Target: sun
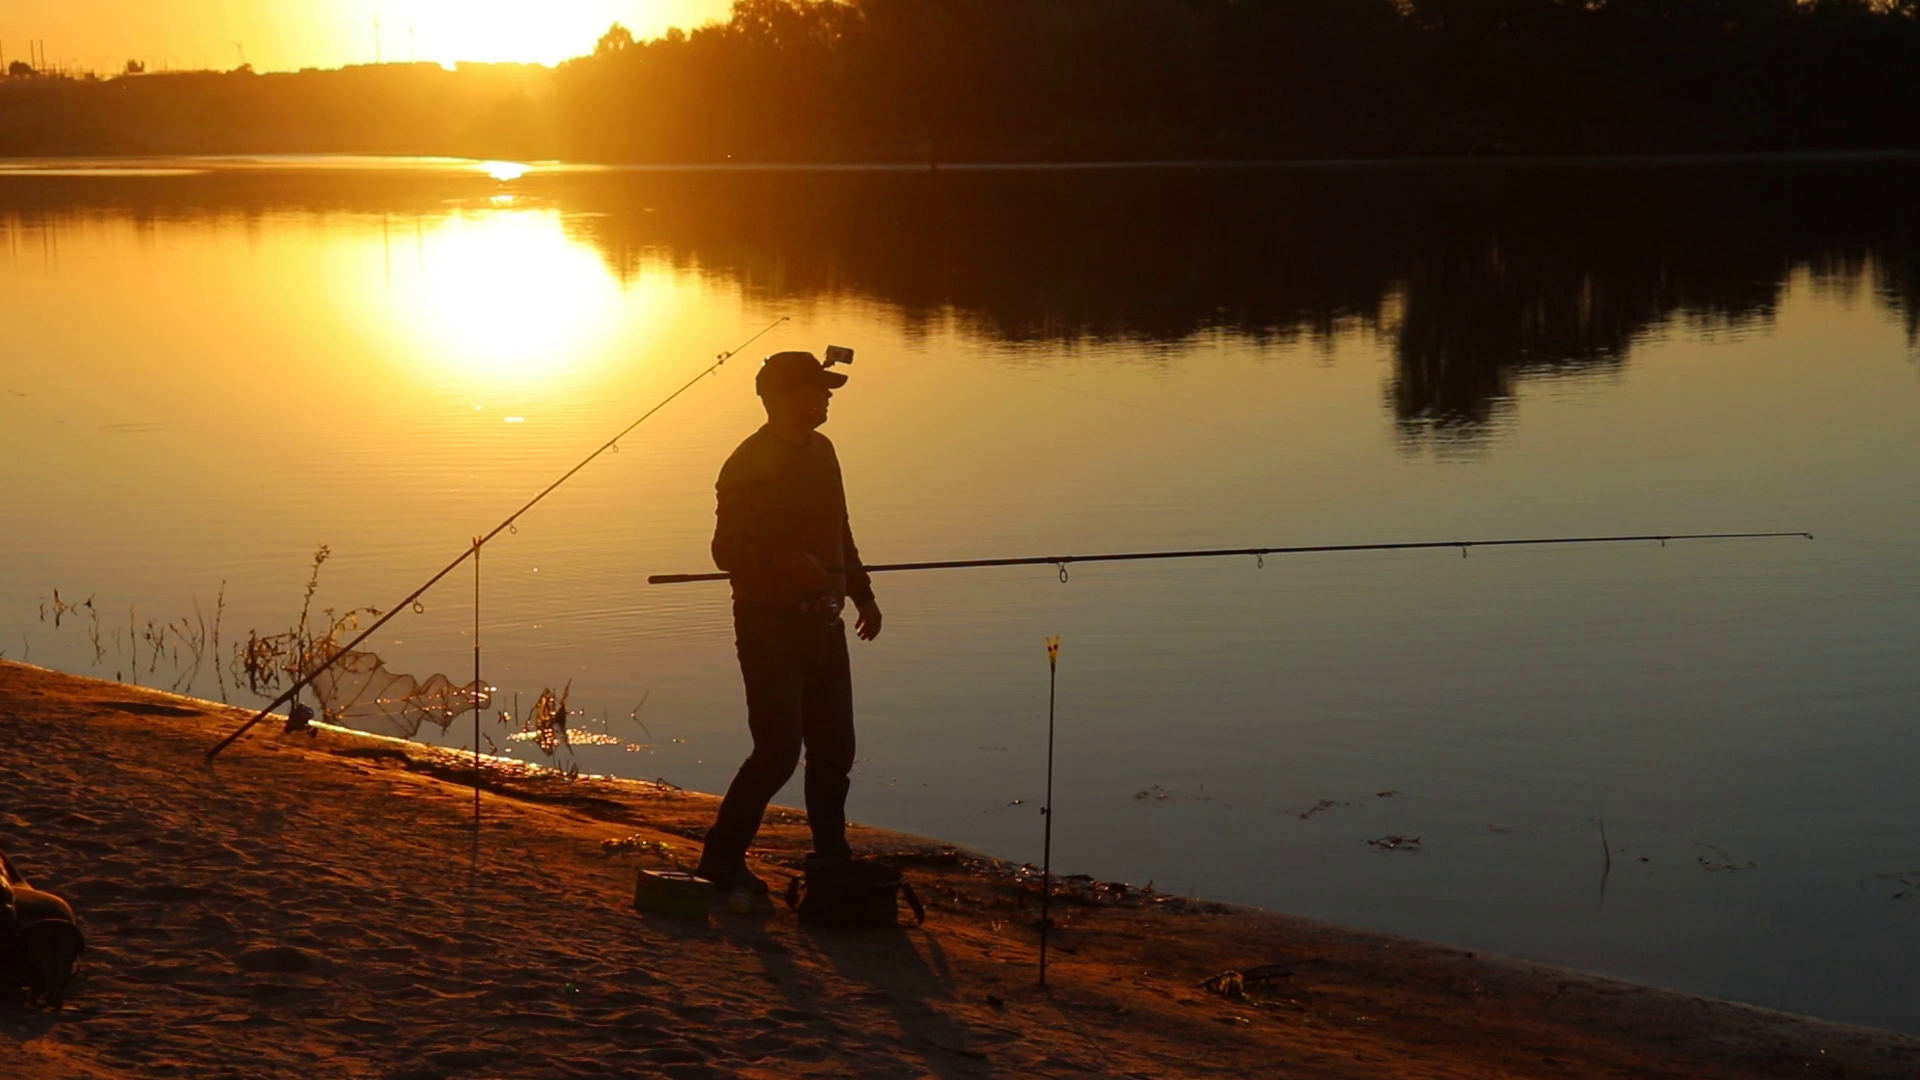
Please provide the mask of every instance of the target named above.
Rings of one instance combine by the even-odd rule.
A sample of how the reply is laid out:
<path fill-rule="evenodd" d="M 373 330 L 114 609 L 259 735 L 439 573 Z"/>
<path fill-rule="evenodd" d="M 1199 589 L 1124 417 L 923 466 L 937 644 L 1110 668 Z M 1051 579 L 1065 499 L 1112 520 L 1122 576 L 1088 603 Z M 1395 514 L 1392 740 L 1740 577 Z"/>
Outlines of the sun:
<path fill-rule="evenodd" d="M 413 59 L 449 64 L 460 61 L 556 64 L 591 52 L 600 35 L 616 20 L 642 36 L 662 32 L 669 23 L 694 25 L 712 15 L 714 5 L 693 0 L 399 0 L 373 0 L 373 15 L 378 18 L 383 57 L 390 61 Z"/>

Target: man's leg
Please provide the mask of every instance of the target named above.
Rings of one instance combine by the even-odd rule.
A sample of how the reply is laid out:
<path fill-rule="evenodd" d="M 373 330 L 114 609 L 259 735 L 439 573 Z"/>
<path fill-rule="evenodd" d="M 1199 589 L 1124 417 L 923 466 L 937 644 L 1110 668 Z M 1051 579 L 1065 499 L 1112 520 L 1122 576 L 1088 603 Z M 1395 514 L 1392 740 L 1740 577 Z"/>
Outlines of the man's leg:
<path fill-rule="evenodd" d="M 806 758 L 805 797 L 815 854 L 824 857 L 847 857 L 852 854 L 846 838 L 845 807 L 855 755 L 851 679 L 844 625 L 839 623 L 817 628 L 809 650 L 803 702 Z"/>
<path fill-rule="evenodd" d="M 715 821 L 706 836 L 699 867 L 702 876 L 725 875 L 744 868 L 745 854 L 761 823 L 767 804 L 793 774 L 801 755 L 807 643 L 793 619 L 771 614 L 739 610 L 735 618 L 737 647 L 746 691 L 749 727 L 754 741 L 753 749 L 730 785 Z"/>

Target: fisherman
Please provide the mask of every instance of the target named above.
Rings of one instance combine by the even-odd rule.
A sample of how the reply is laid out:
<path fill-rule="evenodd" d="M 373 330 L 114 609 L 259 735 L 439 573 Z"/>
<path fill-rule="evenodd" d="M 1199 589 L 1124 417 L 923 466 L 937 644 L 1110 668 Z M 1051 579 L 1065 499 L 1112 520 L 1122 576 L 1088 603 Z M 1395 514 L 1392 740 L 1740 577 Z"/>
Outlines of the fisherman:
<path fill-rule="evenodd" d="M 767 357 L 754 381 L 769 421 L 736 448 L 718 475 L 713 559 L 732 579 L 737 652 L 745 686 L 753 750 L 735 776 L 706 839 L 696 874 L 720 887 L 766 891 L 766 884 L 749 870 L 744 859 L 769 802 L 791 777 L 805 748 L 805 799 L 815 858 L 850 858 L 844 809 L 855 752 L 850 671 L 842 609 L 850 597 L 858 612 L 854 632 L 868 642 L 879 636 L 883 620 L 851 531 L 839 463 L 832 443 L 815 429 L 826 423 L 832 391 L 846 384 L 847 376 L 830 370 L 810 352 L 786 351 Z"/>

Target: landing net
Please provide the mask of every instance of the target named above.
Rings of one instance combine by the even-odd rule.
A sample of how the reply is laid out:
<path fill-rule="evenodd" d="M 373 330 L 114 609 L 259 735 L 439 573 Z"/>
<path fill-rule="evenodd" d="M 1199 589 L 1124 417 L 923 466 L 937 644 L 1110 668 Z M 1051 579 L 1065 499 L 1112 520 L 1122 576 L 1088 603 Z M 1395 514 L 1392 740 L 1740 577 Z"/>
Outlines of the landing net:
<path fill-rule="evenodd" d="M 458 686 L 444 675 L 433 675 L 423 680 L 390 671 L 376 654 L 348 650 L 313 677 L 309 685 L 318 700 L 324 720 L 358 731 L 412 740 L 425 722 L 434 724 L 444 732 L 458 716 L 490 705 L 490 691 L 477 682 Z"/>

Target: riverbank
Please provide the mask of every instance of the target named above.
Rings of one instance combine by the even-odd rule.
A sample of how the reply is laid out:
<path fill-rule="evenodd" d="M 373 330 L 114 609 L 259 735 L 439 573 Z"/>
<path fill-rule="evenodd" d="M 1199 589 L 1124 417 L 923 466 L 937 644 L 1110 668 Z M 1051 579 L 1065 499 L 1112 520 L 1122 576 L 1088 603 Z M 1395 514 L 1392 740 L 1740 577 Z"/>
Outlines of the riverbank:
<path fill-rule="evenodd" d="M 0 843 L 32 880 L 73 900 L 90 938 L 70 1004 L 61 1012 L 31 1012 L 11 994 L 0 998 L 0 1054 L 22 1080 L 147 1075 L 373 1077 L 576 1076 L 1442 1076 L 1901 1077 L 1920 1071 L 1920 1039 L 1824 1022 L 1259 911 L 1073 882 L 1044 991 L 1034 986 L 1036 891 L 1018 869 L 913 837 L 859 827 L 855 846 L 899 861 L 929 906 L 925 928 L 866 933 L 809 931 L 772 906 L 694 924 L 639 916 L 629 906 L 635 870 L 692 858 L 715 799 L 658 784 L 490 774 L 477 837 L 462 763 L 444 752 L 339 734 L 284 735 L 266 726 L 205 768 L 200 755 L 245 715 L 227 707 L 0 661 Z M 807 845 L 802 814 L 777 810 L 755 851 L 760 873 L 781 882 Z M 1230 969 L 1246 975 L 1237 998 L 1202 985 Z"/>

